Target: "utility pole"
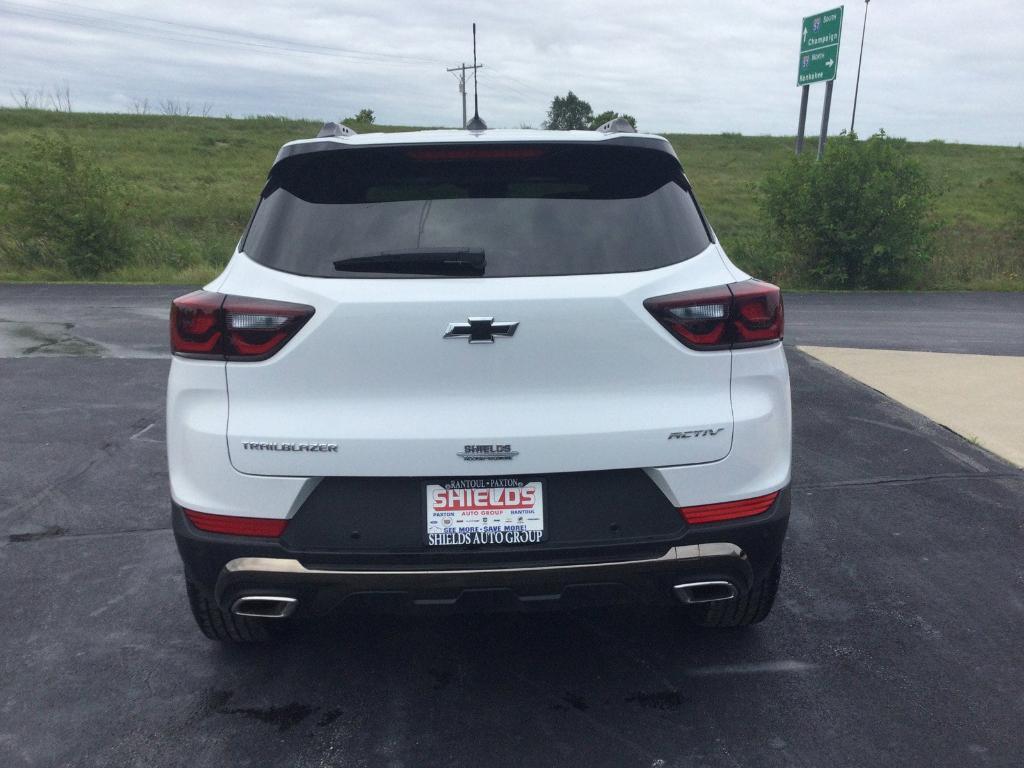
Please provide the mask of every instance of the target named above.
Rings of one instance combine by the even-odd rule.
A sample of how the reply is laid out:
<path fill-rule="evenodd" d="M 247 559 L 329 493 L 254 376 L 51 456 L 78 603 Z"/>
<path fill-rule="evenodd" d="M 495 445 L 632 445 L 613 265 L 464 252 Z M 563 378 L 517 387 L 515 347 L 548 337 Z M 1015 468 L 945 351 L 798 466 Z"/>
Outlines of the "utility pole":
<path fill-rule="evenodd" d="M 857 102 L 859 91 L 859 84 L 864 47 L 864 42 L 866 30 L 866 23 L 868 12 L 868 5 L 871 0 L 865 0 L 865 8 L 863 21 L 862 34 L 856 81 L 855 92 L 851 121 L 850 133 L 853 134 L 855 121 Z"/>
<path fill-rule="evenodd" d="M 476 64 L 469 67 L 463 62 L 460 66 L 446 69 L 446 71 L 454 74 L 459 84 L 459 91 L 461 95 L 462 105 L 462 127 L 465 128 L 467 124 L 466 75 L 467 70 L 473 71 L 477 69 L 483 68 L 484 64 Z"/>

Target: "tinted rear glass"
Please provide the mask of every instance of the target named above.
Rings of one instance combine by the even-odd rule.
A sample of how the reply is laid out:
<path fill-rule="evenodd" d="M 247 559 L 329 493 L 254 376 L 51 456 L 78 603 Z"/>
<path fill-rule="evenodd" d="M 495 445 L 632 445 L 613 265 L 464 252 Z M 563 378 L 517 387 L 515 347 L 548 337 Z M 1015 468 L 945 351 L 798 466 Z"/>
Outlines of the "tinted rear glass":
<path fill-rule="evenodd" d="M 627 147 L 553 144 L 489 145 L 470 147 L 463 145 L 330 150 L 287 157 L 274 166 L 243 244 L 244 251 L 256 261 L 276 269 L 305 275 L 329 277 L 380 277 L 380 273 L 337 272 L 333 263 L 338 260 L 428 249 L 466 249 L 485 253 L 485 277 L 537 276 L 623 272 L 652 269 L 685 260 L 703 251 L 711 240 L 676 158 L 658 150 Z"/>

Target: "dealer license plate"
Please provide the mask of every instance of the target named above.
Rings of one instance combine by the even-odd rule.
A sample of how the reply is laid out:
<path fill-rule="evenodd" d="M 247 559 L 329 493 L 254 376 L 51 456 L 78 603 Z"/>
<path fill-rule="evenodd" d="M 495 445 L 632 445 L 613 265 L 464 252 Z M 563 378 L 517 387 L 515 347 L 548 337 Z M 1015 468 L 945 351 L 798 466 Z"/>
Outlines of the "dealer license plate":
<path fill-rule="evenodd" d="M 427 543 L 431 546 L 488 545 L 511 545 L 539 543 L 544 537 L 543 485 L 540 481 L 527 482 L 512 478 L 471 478 L 426 485 L 426 525 Z"/>

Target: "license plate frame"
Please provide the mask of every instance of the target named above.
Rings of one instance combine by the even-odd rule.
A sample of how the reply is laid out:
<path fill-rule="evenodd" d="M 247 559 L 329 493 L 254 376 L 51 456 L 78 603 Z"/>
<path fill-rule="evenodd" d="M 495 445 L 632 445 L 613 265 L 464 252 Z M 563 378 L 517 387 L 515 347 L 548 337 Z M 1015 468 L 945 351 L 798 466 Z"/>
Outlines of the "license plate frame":
<path fill-rule="evenodd" d="M 521 547 L 544 542 L 547 537 L 546 501 L 547 493 L 544 481 L 540 478 L 497 476 L 493 477 L 449 478 L 424 482 L 420 489 L 423 502 L 423 542 L 429 549 Z M 519 489 L 518 499 L 522 503 L 526 496 L 525 489 L 532 489 L 533 504 L 521 503 L 499 508 L 490 502 L 497 501 L 499 496 L 503 502 L 516 501 L 509 489 Z M 444 503 L 449 504 L 461 497 L 464 501 L 462 507 L 456 506 L 448 510 L 433 502 L 436 491 L 445 491 Z M 486 491 L 487 504 L 478 505 L 472 495 L 479 491 Z M 450 491 L 464 492 L 453 496 Z M 488 509 L 477 509 L 480 505 Z"/>

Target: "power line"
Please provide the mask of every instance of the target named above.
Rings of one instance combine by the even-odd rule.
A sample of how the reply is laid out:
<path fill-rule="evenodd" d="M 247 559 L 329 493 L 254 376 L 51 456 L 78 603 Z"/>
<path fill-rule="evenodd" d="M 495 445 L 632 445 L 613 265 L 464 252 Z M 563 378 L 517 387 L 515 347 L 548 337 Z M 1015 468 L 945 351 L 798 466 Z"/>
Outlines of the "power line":
<path fill-rule="evenodd" d="M 481 75 L 485 81 L 493 86 L 506 91 L 517 96 L 522 99 L 531 100 L 536 97 L 526 93 L 522 90 L 508 82 L 505 82 L 501 76 L 497 75 L 492 69 L 481 73 Z"/>
<path fill-rule="evenodd" d="M 490 74 L 499 76 L 499 77 L 517 84 L 522 87 L 530 91 L 539 95 L 546 96 L 545 92 L 541 90 L 536 86 L 514 77 L 508 74 L 503 70 L 495 70 L 492 66 L 490 69 Z"/>
<path fill-rule="evenodd" d="M 342 53 L 381 58 L 397 59 L 423 63 L 441 63 L 442 59 L 437 59 L 399 54 L 392 54 L 334 46 L 328 46 L 277 36 L 253 33 L 246 30 L 235 29 L 191 23 L 191 24 L 137 14 L 106 10 L 58 0 L 48 0 L 51 3 L 107 16 L 117 16 L 132 20 L 139 20 L 151 23 L 190 30 L 196 30 L 239 37 L 246 39 L 256 39 L 289 46 L 299 46 L 304 48 L 321 50 L 331 54 Z"/>
<path fill-rule="evenodd" d="M 113 34 L 121 33 L 144 36 L 167 41 L 195 43 L 201 45 L 231 45 L 275 53 L 308 54 L 358 61 L 411 64 L 416 62 L 389 59 L 381 55 L 368 54 L 362 55 L 341 50 L 333 51 L 329 49 L 320 50 L 300 43 L 292 45 L 272 44 L 202 33 L 189 33 L 170 30 L 158 30 L 143 26 L 80 16 L 42 9 L 38 11 L 21 10 L 0 2 L 0 12 L 4 14 L 60 23 Z"/>
<path fill-rule="evenodd" d="M 230 45 L 274 53 L 307 54 L 365 62 L 417 65 L 424 63 L 438 63 L 442 60 L 327 46 L 285 38 L 260 35 L 244 31 L 167 21 L 153 18 L 106 11 L 65 3 L 63 5 L 93 12 L 92 15 L 5 1 L 0 1 L 0 14 L 54 22 L 109 33 L 128 33 L 168 41 L 193 43 L 203 45 Z M 152 25 L 160 25 L 171 28 L 161 29 Z M 125 17 L 123 21 L 113 16 Z"/>

